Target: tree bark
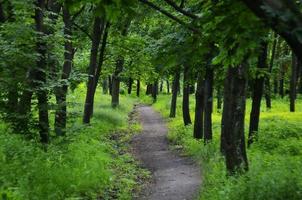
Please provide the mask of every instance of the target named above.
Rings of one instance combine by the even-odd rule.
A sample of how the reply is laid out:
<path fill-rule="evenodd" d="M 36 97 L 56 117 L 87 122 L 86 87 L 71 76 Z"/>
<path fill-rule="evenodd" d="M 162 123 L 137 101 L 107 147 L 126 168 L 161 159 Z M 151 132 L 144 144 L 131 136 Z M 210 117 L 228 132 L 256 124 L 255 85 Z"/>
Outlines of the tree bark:
<path fill-rule="evenodd" d="M 166 81 L 167 89 L 167 93 L 170 94 L 170 84 L 169 80 Z"/>
<path fill-rule="evenodd" d="M 146 95 L 148 95 L 152 94 L 152 90 L 153 86 L 152 84 L 147 84 L 146 93 Z"/>
<path fill-rule="evenodd" d="M 160 87 L 159 92 L 162 93 L 163 91 L 163 81 L 161 79 L 160 83 Z"/>
<path fill-rule="evenodd" d="M 217 89 L 217 110 L 220 111 L 222 107 L 222 98 L 223 94 L 222 96 L 222 90 L 221 86 L 218 86 Z"/>
<path fill-rule="evenodd" d="M 205 97 L 204 104 L 205 102 L 204 111 L 204 137 L 205 143 L 206 143 L 211 140 L 212 140 L 212 121 L 213 103 L 213 88 L 214 72 L 211 66 L 208 66 L 206 70 L 205 81 L 205 92 L 204 99 Z"/>
<path fill-rule="evenodd" d="M 108 88 L 109 90 L 108 85 L 108 81 L 106 77 L 105 79 L 103 79 L 102 87 L 103 91 L 103 94 L 108 94 Z"/>
<path fill-rule="evenodd" d="M 62 73 L 61 77 L 62 83 L 63 85 L 58 87 L 56 90 L 56 99 L 58 107 L 56 111 L 55 118 L 55 131 L 57 136 L 64 136 L 66 132 L 67 116 L 67 98 L 68 86 L 67 82 L 71 72 L 73 60 L 74 53 L 72 52 L 74 51 L 72 41 L 72 25 L 71 16 L 68 9 L 64 6 L 63 10 L 64 32 L 64 39 L 65 37 L 64 48 L 65 52 L 64 53 L 64 61 Z"/>
<path fill-rule="evenodd" d="M 193 137 L 197 139 L 202 139 L 204 134 L 204 104 L 205 97 L 204 99 L 204 86 L 205 82 L 204 79 L 200 73 L 198 76 L 196 93 L 195 96 L 195 111 L 194 128 Z"/>
<path fill-rule="evenodd" d="M 282 65 L 281 67 L 280 77 L 279 84 L 279 94 L 282 99 L 284 98 L 284 83 L 285 73 Z"/>
<path fill-rule="evenodd" d="M 176 114 L 177 100 L 178 90 L 180 85 L 179 81 L 180 77 L 180 73 L 178 72 L 176 72 L 174 76 L 174 79 L 172 85 L 172 95 L 171 102 L 170 113 L 169 117 L 171 118 L 175 118 Z"/>
<path fill-rule="evenodd" d="M 293 52 L 292 55 L 292 67 L 291 71 L 290 88 L 290 112 L 295 112 L 295 108 L 296 92 L 297 82 L 298 66 L 298 62 L 297 58 Z"/>
<path fill-rule="evenodd" d="M 184 67 L 183 90 L 183 100 L 182 104 L 183 118 L 184 125 L 186 126 L 192 123 L 191 121 L 189 105 L 190 86 L 189 81 L 189 68 L 186 64 Z"/>
<path fill-rule="evenodd" d="M 130 95 L 132 91 L 132 87 L 134 80 L 131 78 L 129 78 L 128 83 L 128 94 Z"/>
<path fill-rule="evenodd" d="M 137 81 L 136 94 L 138 98 L 140 95 L 140 81 L 139 78 Z"/>
<path fill-rule="evenodd" d="M 158 87 L 158 80 L 156 80 L 153 85 L 152 90 L 152 94 L 153 102 L 155 103 L 157 101 Z"/>
<path fill-rule="evenodd" d="M 46 72 L 47 68 L 46 55 L 46 43 L 44 40 L 43 35 L 45 35 L 44 22 L 45 0 L 37 0 L 36 2 L 35 15 L 36 31 L 38 32 L 39 36 L 38 40 L 36 44 L 37 52 L 39 56 L 38 61 L 37 59 L 36 79 L 38 104 L 39 122 L 39 127 L 40 139 L 42 143 L 48 143 L 49 139 L 49 129 L 48 106 L 48 97 L 46 89 L 42 89 L 44 84 L 46 83 Z"/>
<path fill-rule="evenodd" d="M 265 79 L 264 75 L 260 76 L 261 74 L 258 72 L 255 79 L 254 78 L 253 88 L 252 103 L 252 107 L 250 115 L 250 124 L 249 129 L 248 146 L 249 146 L 253 143 L 256 138 L 257 140 L 259 123 L 260 116 L 261 102 L 263 91 L 264 83 Z M 260 54 L 258 58 L 258 63 L 257 68 L 261 70 L 262 69 L 266 69 L 267 67 L 267 61 L 266 63 L 267 57 L 267 45 L 269 45 L 265 42 L 262 43 Z"/>
<path fill-rule="evenodd" d="M 221 136 L 221 148 L 222 152 L 225 156 L 226 160 L 226 164 L 227 170 L 229 175 L 234 175 L 235 173 L 248 170 L 248 164 L 246 152 L 244 130 L 245 109 L 246 103 L 246 89 L 247 77 L 246 73 L 247 67 L 245 63 L 244 63 L 236 67 L 229 67 L 227 73 L 225 80 L 224 95 L 224 102 L 222 119 Z"/>
<path fill-rule="evenodd" d="M 88 79 L 86 96 L 84 108 L 83 123 L 87 124 L 90 123 L 91 115 L 92 117 L 93 105 L 93 96 L 94 84 L 95 72 L 97 68 L 97 63 L 98 49 L 100 44 L 101 36 L 102 31 L 101 28 L 102 21 L 100 17 L 95 17 L 94 22 L 93 29 L 92 42 L 90 56 L 90 62 L 89 66 Z"/>

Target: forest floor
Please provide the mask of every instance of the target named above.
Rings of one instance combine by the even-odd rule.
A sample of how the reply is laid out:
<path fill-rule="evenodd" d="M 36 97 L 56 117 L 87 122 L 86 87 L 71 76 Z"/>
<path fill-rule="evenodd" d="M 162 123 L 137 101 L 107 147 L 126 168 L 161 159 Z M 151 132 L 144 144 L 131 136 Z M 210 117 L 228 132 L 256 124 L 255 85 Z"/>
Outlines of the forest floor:
<path fill-rule="evenodd" d="M 169 149 L 168 141 L 166 137 L 168 130 L 162 117 L 149 106 L 140 106 L 142 105 L 136 107 L 142 126 L 142 133 L 133 137 L 133 142 L 132 140 L 134 154 L 141 162 L 143 167 L 144 167 L 151 171 L 152 175 L 152 179 L 151 183 L 147 184 L 142 192 L 137 199 L 160 200 L 189 200 L 197 198 L 201 183 L 200 169 L 193 161 L 188 158 L 180 156 L 177 152 Z"/>

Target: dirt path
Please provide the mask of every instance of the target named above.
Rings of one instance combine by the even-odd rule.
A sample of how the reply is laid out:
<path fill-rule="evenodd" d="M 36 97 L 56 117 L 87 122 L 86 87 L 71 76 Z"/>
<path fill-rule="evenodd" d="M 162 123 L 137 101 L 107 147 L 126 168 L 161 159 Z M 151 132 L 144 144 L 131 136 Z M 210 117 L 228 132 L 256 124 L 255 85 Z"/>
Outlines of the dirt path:
<path fill-rule="evenodd" d="M 167 129 L 163 120 L 159 114 L 154 111 L 150 106 L 139 106 L 137 109 L 140 115 L 140 120 L 143 127 L 143 132 L 133 138 L 133 146 L 135 155 L 142 163 L 142 165 L 151 171 L 153 176 L 153 180 L 145 189 L 137 199 L 140 200 L 190 200 L 197 196 L 201 181 L 200 171 L 198 166 L 194 165 L 192 161 L 187 158 L 181 157 L 175 152 L 169 150 L 167 139 L 166 140 Z"/>

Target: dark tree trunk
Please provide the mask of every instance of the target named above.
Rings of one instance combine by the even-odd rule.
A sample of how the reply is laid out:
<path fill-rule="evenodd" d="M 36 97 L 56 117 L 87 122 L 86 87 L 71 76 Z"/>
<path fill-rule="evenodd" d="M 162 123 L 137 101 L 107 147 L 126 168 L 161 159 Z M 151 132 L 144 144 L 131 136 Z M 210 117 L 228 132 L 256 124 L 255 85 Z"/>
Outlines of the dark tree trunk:
<path fill-rule="evenodd" d="M 108 84 L 108 80 L 106 79 L 107 78 L 103 79 L 102 87 L 103 91 L 103 94 L 108 94 L 108 88 L 109 90 L 108 86 L 109 88 Z"/>
<path fill-rule="evenodd" d="M 61 136 L 65 135 L 66 131 L 67 115 L 67 101 L 66 103 L 68 88 L 67 82 L 71 72 L 73 60 L 73 45 L 71 41 L 72 37 L 72 24 L 71 17 L 69 11 L 65 6 L 63 9 L 64 32 L 65 41 L 64 48 L 65 49 L 64 56 L 64 61 L 62 73 L 61 77 L 63 85 L 57 88 L 56 91 L 56 99 L 58 108 L 57 108 L 55 116 L 55 131 L 57 136 Z"/>
<path fill-rule="evenodd" d="M 192 123 L 191 120 L 190 114 L 189 101 L 190 90 L 189 79 L 189 68 L 186 64 L 184 67 L 183 90 L 183 100 L 182 104 L 183 118 L 184 125 L 186 126 Z"/>
<path fill-rule="evenodd" d="M 167 93 L 170 94 L 170 85 L 169 80 L 166 81 L 167 89 Z"/>
<path fill-rule="evenodd" d="M 255 79 L 254 80 L 253 84 L 252 107 L 250 115 L 250 122 L 249 131 L 248 144 L 249 146 L 253 143 L 256 138 L 257 140 L 259 123 L 260 116 L 261 102 L 263 91 L 265 78 L 263 75 L 259 77 L 260 73 L 261 72 L 258 72 Z M 267 56 L 267 45 L 269 45 L 265 42 L 264 41 L 261 47 L 261 51 L 260 54 L 258 58 L 258 64 L 257 68 L 259 69 L 263 69 L 267 68 L 267 62 L 266 64 Z"/>
<path fill-rule="evenodd" d="M 290 88 L 290 112 L 295 112 L 295 108 L 296 92 L 297 81 L 298 67 L 298 62 L 297 58 L 293 52 L 292 55 L 292 67 L 291 71 Z"/>
<path fill-rule="evenodd" d="M 174 79 L 172 85 L 172 97 L 171 102 L 170 113 L 169 117 L 172 118 L 174 118 L 176 116 L 176 112 L 177 100 L 178 90 L 180 85 L 179 81 L 180 77 L 180 73 L 178 72 L 176 72 L 174 76 Z"/>
<path fill-rule="evenodd" d="M 278 82 L 277 78 L 275 78 L 274 83 L 274 94 L 277 95 L 278 93 Z"/>
<path fill-rule="evenodd" d="M 210 65 L 208 66 L 206 70 L 205 81 L 205 92 L 204 99 L 205 97 L 204 104 L 205 102 L 204 111 L 204 137 L 205 143 L 206 143 L 211 140 L 212 140 L 212 120 L 213 102 L 213 88 L 214 72 Z"/>
<path fill-rule="evenodd" d="M 221 86 L 218 86 L 217 89 L 217 110 L 220 111 L 222 107 L 222 98 L 223 94 L 222 96 L 222 90 Z"/>
<path fill-rule="evenodd" d="M 95 17 L 94 22 L 93 28 L 92 43 L 90 55 L 90 59 L 88 77 L 87 89 L 85 103 L 84 108 L 83 123 L 90 123 L 91 115 L 92 117 L 93 105 L 93 96 L 94 84 L 95 72 L 97 68 L 97 63 L 98 49 L 100 44 L 101 36 L 102 31 L 101 28 L 102 21 L 100 17 Z"/>
<path fill-rule="evenodd" d="M 151 95 L 152 94 L 152 90 L 153 86 L 152 84 L 147 84 L 146 93 L 146 95 Z"/>
<path fill-rule="evenodd" d="M 204 134 L 204 117 L 204 99 L 205 101 L 204 94 L 204 79 L 201 74 L 199 74 L 197 82 L 197 87 L 195 97 L 195 115 L 194 126 L 194 130 L 193 134 L 194 138 L 198 139 L 202 139 Z"/>
<path fill-rule="evenodd" d="M 269 109 L 271 109 L 271 91 L 270 76 L 266 76 L 265 79 L 265 91 L 266 107 Z M 277 35 L 278 34 L 274 33 L 274 39 L 272 47 L 272 52 L 270 62 L 269 68 L 269 72 L 271 75 L 273 69 L 275 56 L 276 52 L 277 42 Z"/>
<path fill-rule="evenodd" d="M 138 98 L 140 95 L 140 81 L 139 78 L 137 81 L 136 94 Z"/>
<path fill-rule="evenodd" d="M 160 89 L 159 90 L 161 94 L 163 91 L 163 81 L 161 79 L 160 84 Z"/>
<path fill-rule="evenodd" d="M 132 78 L 129 78 L 128 83 L 128 94 L 131 94 L 132 90 L 132 86 L 134 81 Z"/>
<path fill-rule="evenodd" d="M 246 74 L 247 67 L 245 63 L 235 67 L 229 67 L 226 77 L 225 81 L 224 94 L 224 102 L 222 119 L 221 136 L 221 149 L 226 159 L 226 165 L 229 176 L 234 174 L 242 169 L 243 171 L 248 170 L 248 164 L 246 152 L 244 130 L 245 109 L 246 103 L 246 85 L 247 81 Z"/>
<path fill-rule="evenodd" d="M 48 106 L 48 97 L 47 92 L 45 89 L 41 89 L 46 82 L 46 71 L 47 67 L 46 56 L 46 43 L 44 40 L 43 35 L 45 35 L 44 22 L 45 0 L 37 0 L 36 3 L 35 15 L 36 31 L 40 34 L 38 40 L 36 44 L 37 52 L 39 56 L 38 60 L 37 61 L 36 83 L 37 87 L 38 109 L 39 117 L 39 128 L 40 138 L 42 143 L 48 143 L 49 139 L 49 129 Z"/>
<path fill-rule="evenodd" d="M 116 108 L 119 104 L 119 100 L 120 82 L 120 76 L 119 78 L 121 71 L 122 73 L 124 63 L 124 59 L 125 58 L 121 57 L 117 59 L 116 66 L 115 70 L 112 76 L 112 99 L 111 104 L 113 108 Z"/>
<path fill-rule="evenodd" d="M 190 85 L 190 94 L 194 94 L 195 92 L 195 86 L 194 85 Z"/>
<path fill-rule="evenodd" d="M 108 79 L 109 89 L 109 94 L 112 95 L 112 79 L 111 75 L 108 75 Z"/>
<path fill-rule="evenodd" d="M 157 100 L 158 88 L 158 81 L 155 81 L 153 85 L 152 92 L 153 103 L 154 102 L 158 101 Z"/>

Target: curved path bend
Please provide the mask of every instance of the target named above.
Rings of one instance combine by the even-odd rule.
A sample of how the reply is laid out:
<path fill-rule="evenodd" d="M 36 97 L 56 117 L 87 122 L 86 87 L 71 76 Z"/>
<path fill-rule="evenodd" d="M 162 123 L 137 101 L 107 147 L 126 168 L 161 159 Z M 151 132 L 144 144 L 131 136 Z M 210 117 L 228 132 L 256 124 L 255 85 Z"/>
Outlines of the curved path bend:
<path fill-rule="evenodd" d="M 143 166 L 151 171 L 153 179 L 151 183 L 147 185 L 140 195 L 135 199 L 142 200 L 191 200 L 197 198 L 201 183 L 200 168 L 192 162 L 189 158 L 182 157 L 175 152 L 170 150 L 166 136 L 168 130 L 160 114 L 156 112 L 149 106 L 139 106 L 136 108 L 139 114 L 143 129 L 142 134 L 136 135 L 133 139 L 133 148 L 135 156 L 140 160 Z"/>

